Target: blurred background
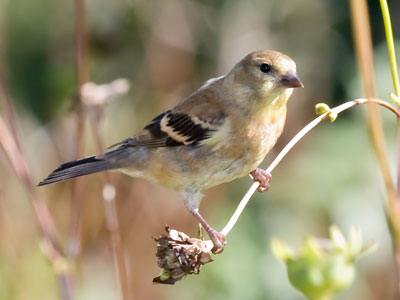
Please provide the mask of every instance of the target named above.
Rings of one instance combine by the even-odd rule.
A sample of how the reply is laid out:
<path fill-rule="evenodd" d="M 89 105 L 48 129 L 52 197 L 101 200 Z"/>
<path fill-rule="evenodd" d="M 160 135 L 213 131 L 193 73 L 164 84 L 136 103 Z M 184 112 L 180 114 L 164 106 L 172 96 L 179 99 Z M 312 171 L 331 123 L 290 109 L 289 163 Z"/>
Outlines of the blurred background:
<path fill-rule="evenodd" d="M 327 236 L 329 225 L 336 223 L 346 234 L 352 224 L 360 226 L 366 241 L 378 241 L 379 249 L 358 263 L 358 276 L 354 285 L 336 299 L 392 299 L 395 288 L 391 244 L 383 208 L 386 197 L 380 173 L 368 137 L 364 107 L 357 107 L 340 116 L 334 124 L 327 122 L 318 127 L 289 154 L 274 172 L 269 193 L 255 195 L 229 236 L 225 251 L 202 269 L 200 275 L 188 277 L 174 286 L 153 285 L 151 279 L 160 273 L 155 259 L 156 245 L 152 238 L 163 233 L 165 224 L 196 237 L 198 228 L 194 218 L 187 214 L 180 196 L 143 180 L 132 179 L 120 174 L 111 174 L 117 190 L 116 202 L 131 299 L 306 299 L 288 282 L 285 266 L 272 255 L 269 246 L 271 237 L 277 237 L 299 246 L 306 235 Z M 108 83 L 118 78 L 126 78 L 130 84 L 130 91 L 106 106 L 99 129 L 105 145 L 110 145 L 139 131 L 152 118 L 175 104 L 209 78 L 224 74 L 248 52 L 258 49 L 274 49 L 286 53 L 296 61 L 299 75 L 305 85 L 304 89 L 296 91 L 290 101 L 287 124 L 283 135 L 263 166 L 267 164 L 298 130 L 314 117 L 314 104 L 324 102 L 333 105 L 362 96 L 353 48 L 348 2 L 344 1 L 280 0 L 219 1 L 201 0 L 138 1 L 134 0 L 87 0 L 86 5 L 88 41 L 88 79 L 98 84 Z M 0 0 L 0 71 L 17 111 L 20 143 L 36 184 L 61 163 L 77 158 L 77 90 L 75 15 L 74 1 L 25 0 Z M 59 284 L 53 268 L 41 251 L 41 235 L 29 198 L 4 154 L 0 150 L 0 299 L 60 299 Z M 83 178 L 78 198 L 81 221 L 81 248 L 74 266 L 74 293 L 77 299 L 121 299 L 101 193 L 103 182 L 102 174 Z M 251 183 L 250 177 L 206 191 L 201 207 L 204 216 L 215 229 L 222 229 Z M 370 0 L 369 4 L 375 56 L 375 78 L 379 97 L 387 100 L 392 84 L 379 2 Z M 71 211 L 71 181 L 41 188 L 39 192 L 46 200 L 61 235 L 63 245 L 68 246 Z M 396 122 L 394 116 L 382 110 L 391 166 L 395 166 Z M 89 115 L 85 113 L 83 156 L 97 152 Z M 389 1 L 395 38 L 400 36 L 400 1 Z M 2 100 L 1 113 L 4 118 L 5 107 Z"/>

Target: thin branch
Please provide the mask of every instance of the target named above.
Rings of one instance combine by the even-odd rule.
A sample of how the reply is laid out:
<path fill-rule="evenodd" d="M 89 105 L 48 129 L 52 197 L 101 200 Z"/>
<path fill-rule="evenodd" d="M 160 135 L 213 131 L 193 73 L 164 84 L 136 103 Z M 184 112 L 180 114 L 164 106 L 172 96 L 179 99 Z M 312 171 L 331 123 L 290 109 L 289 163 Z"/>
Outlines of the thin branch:
<path fill-rule="evenodd" d="M 31 198 L 36 213 L 38 217 L 38 220 L 45 237 L 49 239 L 53 245 L 57 245 L 56 249 L 60 250 L 60 248 L 56 238 L 58 235 L 56 228 L 47 206 L 43 198 L 39 197 L 35 192 L 34 185 L 29 174 L 28 167 L 10 131 L 7 127 L 2 118 L 0 116 L 0 143 L 5 153 L 18 177 L 23 184 Z"/>
<path fill-rule="evenodd" d="M 20 147 L 19 142 L 17 137 L 18 127 L 17 120 L 17 116 L 15 108 L 9 92 L 6 78 L 3 58 L 4 57 L 3 52 L 3 42 L 0 38 L 0 90 L 3 92 L 0 96 L 3 100 L 3 106 L 5 117 L 10 127 L 10 130 L 19 149 Z"/>
<path fill-rule="evenodd" d="M 88 54 L 88 32 L 86 20 L 86 13 L 85 0 L 75 0 L 75 26 L 76 48 L 76 60 L 78 75 L 78 82 L 80 86 L 89 81 Z"/>
<path fill-rule="evenodd" d="M 368 8 L 365 0 L 350 0 L 351 7 L 355 41 L 357 57 L 364 87 L 366 97 L 373 98 L 375 94 L 372 75 L 373 73 L 373 61 L 371 35 L 368 17 Z M 385 143 L 381 119 L 376 107 L 373 104 L 368 106 L 368 115 L 371 133 L 371 137 L 384 180 L 385 186 L 389 201 L 389 211 L 391 213 L 400 211 L 400 209 L 396 199 L 396 190 L 392 179 L 389 165 L 386 154 Z M 399 221 L 398 218 L 390 218 L 393 228 L 397 231 Z M 400 248 L 400 241 L 395 237 L 394 242 Z M 395 235 L 398 236 L 399 232 Z"/>
<path fill-rule="evenodd" d="M 342 112 L 348 109 L 360 104 L 364 104 L 372 102 L 376 104 L 384 107 L 388 109 L 394 113 L 400 121 L 400 110 L 399 110 L 385 101 L 378 99 L 366 99 L 362 98 L 350 101 L 338 106 L 331 109 L 325 113 L 316 118 L 308 124 L 295 135 L 277 156 L 274 160 L 268 167 L 265 172 L 271 173 L 277 166 L 281 161 L 289 152 L 303 137 L 324 120 L 328 118 L 332 115 L 338 115 Z M 226 236 L 234 226 L 250 199 L 257 189 L 259 185 L 259 182 L 254 182 L 241 200 L 237 208 L 232 216 L 226 225 L 220 232 Z"/>
<path fill-rule="evenodd" d="M 394 41 L 391 22 L 390 14 L 388 5 L 386 0 L 380 0 L 380 3 L 384 22 L 385 32 L 390 62 L 393 84 L 395 93 L 391 95 L 391 99 L 400 105 L 400 85 L 398 71 L 395 49 Z M 397 202 L 400 203 L 400 123 L 398 124 L 397 143 Z M 397 257 L 400 257 L 400 252 L 397 253 Z M 398 264 L 400 265 L 400 261 Z M 400 237 L 397 238 L 400 239 Z"/>
<path fill-rule="evenodd" d="M 368 108 L 368 117 L 370 128 L 372 142 L 384 180 L 388 198 L 388 206 L 386 216 L 391 232 L 396 269 L 397 293 L 397 298 L 400 298 L 400 261 L 396 258 L 400 256 L 400 193 L 396 190 L 389 165 L 386 152 L 384 135 L 380 115 L 375 105 L 371 104 Z M 373 77 L 373 51 L 371 37 L 371 33 L 368 10 L 368 6 L 366 0 L 350 0 L 351 16 L 354 34 L 353 34 L 358 64 L 364 87 L 364 92 L 366 97 L 370 98 L 375 96 Z M 390 18 L 385 21 L 386 34 L 389 27 Z M 398 93 L 398 83 L 394 82 L 396 91 Z M 393 81 L 398 81 L 398 78 L 393 77 Z M 400 132 L 398 132 L 398 139 L 400 139 Z M 397 154 L 400 156 L 400 147 Z M 396 58 L 391 56 L 391 60 Z M 385 17 L 385 9 L 383 11 Z M 386 12 L 388 13 L 387 5 Z M 396 76 L 397 72 L 393 74 Z M 395 63 L 395 61 L 390 62 Z"/>
<path fill-rule="evenodd" d="M 82 88 L 89 80 L 88 55 L 88 31 L 86 25 L 86 12 L 84 0 L 75 0 L 76 19 L 76 32 L 78 84 L 79 85 L 78 96 L 78 109 L 77 132 L 77 156 L 81 156 L 82 151 L 84 124 L 84 109 L 82 92 Z M 110 233 L 111 244 L 115 261 L 116 261 L 116 267 L 121 288 L 122 298 L 125 300 L 129 299 L 128 288 L 127 273 L 124 258 L 119 229 L 115 197 L 116 193 L 115 188 L 111 182 L 111 178 L 106 171 L 104 180 L 103 195 L 107 227 Z M 72 242 L 79 246 L 77 242 L 79 237 L 79 214 L 80 208 L 78 196 L 79 194 L 79 181 L 72 186 L 71 217 L 76 216 L 71 221 L 73 237 Z M 97 147 L 99 153 L 102 153 L 104 149 L 100 134 L 98 120 L 93 122 L 92 127 Z"/>
<path fill-rule="evenodd" d="M 75 16 L 76 60 L 76 68 L 78 83 L 76 105 L 77 109 L 76 130 L 76 152 L 75 157 L 78 158 L 83 156 L 83 136 L 85 128 L 84 127 L 84 113 L 81 98 L 81 87 L 89 80 L 88 59 L 88 36 L 86 24 L 86 17 L 85 0 L 75 0 Z M 79 256 L 81 249 L 81 235 L 80 231 L 81 225 L 81 201 L 80 197 L 82 189 L 82 178 L 77 178 L 72 181 L 71 188 L 71 199 L 69 233 L 68 254 L 71 259 L 74 259 Z"/>
<path fill-rule="evenodd" d="M 5 116 L 10 127 L 10 130 L 0 116 L 0 143 L 16 174 L 26 191 L 34 210 L 38 224 L 43 236 L 43 244 L 47 247 L 42 247 L 42 251 L 52 265 L 58 277 L 60 284 L 60 293 L 63 300 L 72 300 L 72 290 L 70 285 L 71 277 L 69 268 L 57 268 L 62 261 L 64 266 L 68 266 L 68 263 L 63 252 L 62 247 L 58 239 L 59 235 L 48 207 L 44 198 L 38 194 L 29 171 L 28 165 L 22 152 L 18 137 L 18 118 L 12 98 L 7 87 L 5 73 L 4 75 L 3 56 L 0 51 L 0 88 L 2 91 L 3 105 Z"/>
<path fill-rule="evenodd" d="M 110 234 L 110 240 L 113 252 L 116 268 L 117 271 L 123 300 L 128 300 L 129 299 L 128 279 L 120 233 L 117 211 L 116 200 L 116 189 L 112 183 L 110 174 L 106 171 L 104 174 L 104 183 L 102 195 L 103 197 L 107 228 Z M 104 148 L 100 133 L 100 117 L 92 119 L 92 128 L 98 152 L 103 154 Z M 101 110 L 98 114 L 102 114 Z"/>
<path fill-rule="evenodd" d="M 37 219 L 39 225 L 42 232 L 46 247 L 44 253 L 56 270 L 60 261 L 67 262 L 61 249 L 62 249 L 57 239 L 58 233 L 52 217 L 44 199 L 37 194 L 37 193 L 29 172 L 28 166 L 12 134 L 5 124 L 2 118 L 0 116 L 0 144 L 4 151 L 19 179 L 25 188 L 33 206 Z M 59 275 L 62 299 L 67 300 L 72 300 L 70 285 L 65 283 L 70 282 L 70 272 L 66 268 L 58 270 L 57 274 Z"/>
<path fill-rule="evenodd" d="M 10 125 L 10 130 L 17 144 L 17 147 L 20 148 L 20 145 L 18 144 L 17 133 L 17 120 L 15 108 L 11 100 L 11 98 L 5 82 L 5 77 L 2 71 L 3 70 L 2 59 L 0 54 L 0 89 L 2 89 L 3 98 L 4 108 L 5 115 L 9 125 Z"/>

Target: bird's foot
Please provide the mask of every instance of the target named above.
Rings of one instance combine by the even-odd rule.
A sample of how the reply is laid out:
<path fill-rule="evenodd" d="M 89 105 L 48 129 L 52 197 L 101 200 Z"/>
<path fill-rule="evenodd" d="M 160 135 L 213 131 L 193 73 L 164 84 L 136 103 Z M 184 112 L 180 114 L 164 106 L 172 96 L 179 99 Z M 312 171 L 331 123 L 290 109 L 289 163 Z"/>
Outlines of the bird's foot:
<path fill-rule="evenodd" d="M 212 228 L 205 220 L 199 212 L 198 209 L 195 209 L 190 211 L 191 213 L 198 221 L 205 230 L 209 236 L 214 245 L 214 246 L 211 251 L 216 254 L 217 254 L 221 253 L 224 249 L 225 244 L 226 246 L 226 237 L 221 233 Z"/>
<path fill-rule="evenodd" d="M 271 180 L 272 176 L 271 174 L 267 172 L 263 169 L 259 168 L 256 169 L 249 173 L 250 174 L 254 181 L 258 181 L 260 184 L 258 188 L 258 191 L 261 192 L 266 192 L 269 188 L 269 181 Z"/>
<path fill-rule="evenodd" d="M 208 232 L 208 234 L 214 245 L 214 246 L 211 251 L 216 254 L 218 254 L 222 252 L 223 251 L 226 244 L 226 237 L 221 233 L 211 228 Z"/>

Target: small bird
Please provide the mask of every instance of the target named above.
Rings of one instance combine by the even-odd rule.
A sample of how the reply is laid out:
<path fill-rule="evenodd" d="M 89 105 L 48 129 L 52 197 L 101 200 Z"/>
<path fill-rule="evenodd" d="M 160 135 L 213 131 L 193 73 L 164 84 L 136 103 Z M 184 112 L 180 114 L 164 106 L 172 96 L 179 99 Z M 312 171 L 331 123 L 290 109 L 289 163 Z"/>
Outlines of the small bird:
<path fill-rule="evenodd" d="M 111 146 L 114 150 L 101 154 L 66 163 L 62 165 L 41 182 L 39 186 L 106 170 L 118 170 L 131 176 L 146 179 L 178 192 L 184 197 L 186 207 L 204 228 L 214 244 L 213 252 L 218 253 L 222 251 L 226 243 L 225 236 L 211 227 L 198 211 L 203 190 L 250 174 L 253 179 L 260 182 L 259 192 L 267 189 L 270 177 L 264 170 L 257 168 L 274 145 L 281 134 L 285 123 L 287 110 L 286 105 L 294 89 L 304 86 L 297 75 L 295 62 L 288 56 L 276 51 L 252 51 L 236 64 L 229 73 L 224 76 L 211 79 L 173 108 L 157 116 L 139 133 Z"/>

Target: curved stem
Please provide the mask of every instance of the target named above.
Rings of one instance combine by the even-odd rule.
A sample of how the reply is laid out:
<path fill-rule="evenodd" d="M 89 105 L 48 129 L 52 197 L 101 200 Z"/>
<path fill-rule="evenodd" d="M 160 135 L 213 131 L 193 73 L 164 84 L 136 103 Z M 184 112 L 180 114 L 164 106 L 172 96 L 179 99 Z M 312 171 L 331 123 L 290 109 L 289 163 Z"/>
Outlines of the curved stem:
<path fill-rule="evenodd" d="M 400 148 L 397 149 L 398 160 L 397 179 L 398 183 L 397 190 L 393 180 L 387 156 L 382 121 L 375 105 L 369 105 L 368 110 L 368 116 L 370 136 L 384 181 L 388 199 L 386 210 L 386 218 L 389 225 L 392 240 L 394 256 L 396 257 L 400 256 L 400 167 L 399 163 L 400 157 Z M 375 97 L 374 81 L 373 77 L 374 73 L 373 66 L 373 50 L 371 28 L 368 10 L 368 5 L 366 0 L 350 0 L 351 13 L 351 17 L 353 28 L 353 35 L 359 71 L 362 79 L 364 93 L 367 98 Z M 386 37 L 391 65 L 393 82 L 397 94 L 399 90 L 398 76 L 394 51 L 394 46 L 389 11 L 386 1 L 381 1 L 381 7 L 383 15 L 385 27 Z M 397 291 L 396 297 L 400 299 L 400 264 L 398 260 L 395 260 L 396 271 Z M 398 143 L 400 146 L 400 128 L 398 125 Z M 397 98 L 392 97 L 393 101 Z"/>
<path fill-rule="evenodd" d="M 324 120 L 328 118 L 332 113 L 337 115 L 346 110 L 360 104 L 374 103 L 383 107 L 393 112 L 397 117 L 400 121 L 400 111 L 389 103 L 384 101 L 380 99 L 370 99 L 360 98 L 345 103 L 331 109 L 327 112 L 319 116 L 309 123 L 295 135 L 276 157 L 266 170 L 269 174 L 273 171 L 280 162 L 289 152 L 303 137 Z M 250 199 L 257 189 L 259 185 L 258 182 L 254 182 L 246 193 L 241 200 L 239 204 L 234 213 L 226 225 L 220 232 L 226 236 L 231 230 L 235 225 L 237 221 Z"/>

